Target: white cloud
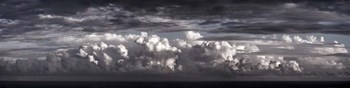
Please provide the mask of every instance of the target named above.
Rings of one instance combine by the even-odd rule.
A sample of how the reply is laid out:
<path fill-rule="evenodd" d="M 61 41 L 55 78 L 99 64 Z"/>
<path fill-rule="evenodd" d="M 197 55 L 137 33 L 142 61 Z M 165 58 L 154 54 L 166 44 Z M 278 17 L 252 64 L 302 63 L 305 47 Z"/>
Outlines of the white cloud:
<path fill-rule="evenodd" d="M 255 45 L 256 41 L 239 42 L 222 40 L 218 41 L 197 40 L 206 37 L 197 32 L 189 31 L 185 33 L 185 39 L 176 39 L 172 40 L 154 35 L 149 35 L 145 31 L 140 34 L 133 34 L 121 35 L 109 33 L 101 34 L 92 34 L 81 36 L 69 36 L 56 40 L 62 43 L 67 43 L 78 44 L 88 42 L 79 48 L 57 50 L 55 55 L 47 58 L 61 58 L 57 61 L 48 63 L 50 68 L 65 69 L 69 71 L 80 70 L 88 70 L 93 72 L 97 72 L 108 69 L 118 72 L 139 71 L 156 71 L 161 72 L 196 71 L 196 69 L 204 69 L 209 67 L 220 70 L 228 68 L 238 72 L 285 72 L 286 75 L 289 72 L 297 72 L 302 73 L 311 69 L 306 66 L 309 65 L 322 65 L 329 68 L 316 68 L 322 70 L 320 69 L 336 68 L 338 72 L 345 67 L 343 63 L 339 63 L 337 59 L 339 57 L 333 57 L 333 59 L 313 59 L 313 56 L 296 57 L 292 60 L 286 59 L 289 58 L 281 54 L 258 54 L 261 53 L 266 53 L 266 50 L 273 50 L 287 47 L 293 47 L 289 49 L 292 53 L 304 51 L 320 54 L 348 53 L 344 46 L 335 46 L 327 45 L 319 40 L 315 36 L 310 36 L 305 39 L 299 36 L 294 36 L 293 39 L 286 35 L 282 36 L 282 41 L 288 41 L 275 43 L 276 39 L 269 43 L 277 45 L 279 47 L 268 48 L 270 47 L 263 47 L 270 44 Z M 59 65 L 51 65 L 55 63 L 59 63 L 63 64 L 67 68 L 63 68 Z M 309 48 L 302 48 L 307 44 Z M 315 47 L 311 45 L 316 44 Z M 83 64 L 80 66 L 76 64 Z M 321 58 L 325 57 L 317 57 Z"/>

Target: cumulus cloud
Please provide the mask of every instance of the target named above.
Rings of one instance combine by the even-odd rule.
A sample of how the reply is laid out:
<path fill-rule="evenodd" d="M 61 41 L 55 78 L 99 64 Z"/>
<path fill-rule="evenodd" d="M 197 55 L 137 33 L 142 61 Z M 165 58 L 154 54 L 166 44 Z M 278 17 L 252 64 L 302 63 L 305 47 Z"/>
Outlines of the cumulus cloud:
<path fill-rule="evenodd" d="M 332 45 L 327 45 L 322 38 L 318 40 L 313 36 L 307 36 L 303 38 L 299 36 L 289 37 L 289 35 L 284 35 L 278 43 L 274 42 L 269 42 L 272 44 L 279 44 L 280 47 L 274 48 L 265 47 L 269 44 L 264 44 L 260 45 L 254 41 L 250 42 L 241 42 L 221 40 L 214 41 L 198 40 L 206 37 L 197 32 L 189 31 L 185 33 L 185 39 L 176 39 L 172 40 L 143 32 L 139 34 L 132 34 L 122 35 L 109 33 L 101 34 L 93 34 L 81 36 L 68 36 L 64 38 L 56 40 L 56 41 L 74 44 L 88 43 L 76 48 L 62 49 L 57 50 L 43 59 L 36 63 L 32 60 L 26 60 L 12 61 L 12 62 L 4 60 L 1 65 L 15 66 L 22 69 L 7 68 L 3 71 L 10 72 L 15 72 L 19 70 L 23 72 L 34 72 L 39 69 L 43 72 L 53 73 L 66 72 L 73 72 L 77 71 L 84 72 L 131 72 L 135 71 L 156 72 L 164 73 L 175 72 L 203 72 L 198 69 L 206 69 L 204 73 L 210 69 L 220 70 L 233 74 L 237 72 L 248 73 L 259 73 L 292 74 L 294 73 L 309 74 L 304 72 L 314 71 L 310 67 L 317 65 L 327 66 L 324 68 L 317 68 L 315 72 L 322 71 L 322 69 L 327 69 L 336 68 L 336 71 L 340 71 L 345 68 L 344 64 L 339 62 L 340 61 L 339 57 L 328 58 L 321 56 L 317 59 L 313 56 L 294 57 L 276 54 L 260 54 L 262 53 L 276 49 L 283 49 L 283 47 L 294 47 L 287 50 L 297 52 L 306 51 L 312 53 L 323 55 L 339 53 L 348 53 L 344 46 L 338 44 Z M 26 65 L 30 65 L 28 68 L 24 69 Z M 49 70 L 42 70 L 45 68 L 49 68 Z M 230 71 L 224 70 L 226 69 L 230 69 Z M 303 47 L 308 45 L 308 48 Z"/>

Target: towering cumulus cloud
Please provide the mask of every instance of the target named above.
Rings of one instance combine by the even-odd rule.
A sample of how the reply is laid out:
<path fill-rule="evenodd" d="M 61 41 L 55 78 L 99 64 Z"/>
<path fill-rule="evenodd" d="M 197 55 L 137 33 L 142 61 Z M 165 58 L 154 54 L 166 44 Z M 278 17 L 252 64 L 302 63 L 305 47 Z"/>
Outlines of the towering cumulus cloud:
<path fill-rule="evenodd" d="M 185 39 L 176 39 L 172 40 L 143 32 L 139 35 L 135 34 L 121 35 L 108 33 L 104 34 L 93 34 L 82 36 L 66 36 L 55 41 L 61 44 L 80 44 L 86 42 L 80 48 L 74 48 L 60 49 L 48 55 L 43 59 L 34 59 L 22 60 L 18 59 L 14 61 L 4 60 L 7 58 L 3 58 L 1 62 L 2 71 L 10 73 L 15 72 L 58 73 L 85 72 L 99 73 L 100 72 L 113 72 L 111 73 L 142 71 L 147 72 L 166 73 L 189 72 L 199 72 L 203 73 L 215 71 L 216 72 L 253 74 L 264 73 L 287 74 L 309 74 L 315 72 L 321 72 L 325 69 L 338 68 L 333 70 L 342 72 L 345 67 L 342 61 L 341 57 L 335 56 L 325 56 L 323 55 L 342 54 L 349 53 L 342 43 L 324 43 L 322 36 L 319 40 L 314 36 L 308 36 L 304 39 L 299 36 L 290 37 L 289 35 L 283 35 L 281 39 L 265 40 L 272 45 L 264 43 L 259 44 L 256 40 L 243 42 L 232 40 L 204 40 L 206 36 L 202 36 L 199 32 L 187 31 L 185 34 Z M 272 51 L 285 52 L 290 53 L 288 54 L 268 53 Z M 326 66 L 323 68 L 312 68 L 317 65 L 321 65 Z M 303 56 L 297 52 L 303 52 L 307 54 Z M 282 47 L 293 47 L 291 48 L 280 48 Z M 272 47 L 270 47 L 274 44 L 279 44 Z M 206 70 L 199 70 L 201 69 L 208 69 Z"/>

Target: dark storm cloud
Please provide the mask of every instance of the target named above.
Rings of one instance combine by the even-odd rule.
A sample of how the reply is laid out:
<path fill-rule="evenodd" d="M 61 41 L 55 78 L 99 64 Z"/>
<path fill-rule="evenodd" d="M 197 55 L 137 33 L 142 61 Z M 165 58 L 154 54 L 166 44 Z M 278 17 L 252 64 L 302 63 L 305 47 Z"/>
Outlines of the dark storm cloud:
<path fill-rule="evenodd" d="M 133 11 L 133 8 L 138 8 L 135 10 L 145 10 L 150 14 L 154 14 L 154 12 L 162 12 L 155 7 L 174 5 L 180 5 L 181 7 L 177 9 L 171 9 L 171 11 L 164 14 L 176 17 L 175 19 L 179 19 L 191 17 L 192 18 L 198 18 L 209 19 L 205 22 L 197 24 L 200 25 L 221 24 L 223 27 L 217 30 L 208 31 L 214 33 L 228 32 L 241 33 L 262 34 L 285 33 L 322 33 L 349 34 L 349 22 L 345 22 L 350 19 L 346 15 L 347 7 L 349 2 L 337 0 L 321 0 L 323 1 L 315 0 L 290 0 L 286 1 L 274 0 L 223 0 L 219 1 L 211 0 L 161 0 L 145 0 L 141 1 L 137 0 L 59 0 L 61 1 L 53 0 L 2 0 L 0 8 L 0 18 L 11 19 L 15 20 L 18 19 L 24 19 L 28 21 L 33 21 L 42 22 L 32 19 L 38 14 L 53 14 L 66 16 L 73 15 L 80 11 L 82 11 L 89 7 L 110 4 L 117 4 L 123 6 L 128 10 Z M 285 20 L 288 22 L 275 24 L 271 23 L 252 23 L 236 22 L 220 23 L 220 21 L 212 21 L 207 16 L 220 16 L 231 17 L 239 19 L 254 18 L 267 18 L 267 20 Z M 165 27 L 155 28 L 157 30 L 165 29 L 163 31 L 182 31 L 182 29 L 167 29 L 166 26 L 173 26 L 166 23 L 144 23 L 136 21 L 123 21 L 131 17 L 120 17 L 120 18 L 108 20 L 118 25 L 122 24 L 128 26 L 123 28 L 150 26 L 161 26 L 165 25 Z M 33 27 L 28 27 L 31 25 L 36 24 L 36 22 L 30 22 L 27 24 L 20 24 L 23 25 L 27 25 L 27 28 L 21 28 L 13 26 L 0 27 L 3 29 L 2 34 L 7 34 L 23 33 L 38 30 Z M 70 24 L 53 20 L 45 21 L 45 23 L 72 25 L 74 26 L 85 25 L 90 25 L 89 23 L 85 24 Z M 319 21 L 341 22 L 339 24 L 331 25 L 315 24 Z M 300 5 L 300 7 L 282 7 L 285 2 L 296 2 L 291 4 Z M 101 31 L 100 29 L 86 28 L 82 31 L 91 32 Z M 190 29 L 193 30 L 201 30 L 199 29 Z M 265 3 L 259 3 L 261 2 L 267 2 Z"/>

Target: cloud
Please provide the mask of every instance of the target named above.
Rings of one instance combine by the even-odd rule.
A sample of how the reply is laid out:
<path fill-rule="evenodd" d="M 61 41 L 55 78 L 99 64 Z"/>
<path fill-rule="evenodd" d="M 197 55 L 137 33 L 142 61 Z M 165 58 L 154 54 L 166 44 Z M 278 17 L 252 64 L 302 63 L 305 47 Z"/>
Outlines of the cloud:
<path fill-rule="evenodd" d="M 261 39 L 265 41 L 269 41 L 271 47 L 267 44 L 260 44 L 255 41 L 260 39 L 255 37 L 256 40 L 249 40 L 246 42 L 238 42 L 234 40 L 199 40 L 207 38 L 198 32 L 190 31 L 185 32 L 185 39 L 178 39 L 170 40 L 154 35 L 150 35 L 144 31 L 139 34 L 132 34 L 122 35 L 109 33 L 101 34 L 93 34 L 82 36 L 69 36 L 55 41 L 62 43 L 78 44 L 85 43 L 80 47 L 74 48 L 60 49 L 52 53 L 41 59 L 33 59 L 10 61 L 3 58 L 0 65 L 6 66 L 5 73 L 11 73 L 19 71 L 23 73 L 61 73 L 84 72 L 92 73 L 107 72 L 117 73 L 120 72 L 130 72 L 141 71 L 155 73 L 199 72 L 205 73 L 210 72 L 214 69 L 233 74 L 237 73 L 252 73 L 256 74 L 260 73 L 289 74 L 306 74 L 322 72 L 326 69 L 336 68 L 333 72 L 345 72 L 341 69 L 346 69 L 345 62 L 341 62 L 343 57 L 333 56 L 326 56 L 338 53 L 348 53 L 344 46 L 340 45 L 329 45 L 320 39 L 313 36 L 308 36 L 304 38 L 297 36 L 287 38 L 288 34 L 279 39 Z M 283 50 L 289 52 L 274 53 L 269 51 L 279 52 L 280 48 L 273 46 L 288 47 L 294 47 L 292 48 Z M 303 56 L 293 56 L 293 54 L 297 54 L 298 51 L 306 54 Z M 317 65 L 325 66 L 322 68 L 313 68 Z M 309 53 L 317 54 L 317 58 Z M 231 69 L 229 71 L 224 69 Z"/>

